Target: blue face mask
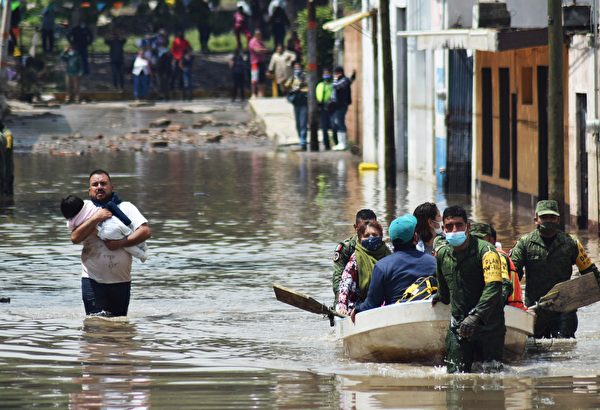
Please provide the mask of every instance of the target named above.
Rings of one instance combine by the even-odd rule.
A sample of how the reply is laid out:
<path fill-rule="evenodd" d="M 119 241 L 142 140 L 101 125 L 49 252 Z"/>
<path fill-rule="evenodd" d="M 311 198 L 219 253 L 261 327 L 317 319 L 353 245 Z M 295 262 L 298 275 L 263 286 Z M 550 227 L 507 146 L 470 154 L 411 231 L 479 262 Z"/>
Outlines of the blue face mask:
<path fill-rule="evenodd" d="M 362 246 L 369 251 L 374 251 L 378 249 L 383 243 L 383 241 L 381 237 L 369 237 L 369 238 L 362 240 L 361 243 Z"/>
<path fill-rule="evenodd" d="M 298 77 L 302 74 L 302 70 L 298 70 L 296 69 L 294 70 L 294 74 L 297 78 Z"/>
<path fill-rule="evenodd" d="M 331 75 L 323 75 L 322 77 L 324 81 L 330 81 L 331 79 Z"/>
<path fill-rule="evenodd" d="M 467 236 L 465 231 L 458 231 L 456 232 L 447 232 L 446 235 L 446 239 L 450 245 L 454 247 L 458 247 L 462 245 L 466 240 Z"/>

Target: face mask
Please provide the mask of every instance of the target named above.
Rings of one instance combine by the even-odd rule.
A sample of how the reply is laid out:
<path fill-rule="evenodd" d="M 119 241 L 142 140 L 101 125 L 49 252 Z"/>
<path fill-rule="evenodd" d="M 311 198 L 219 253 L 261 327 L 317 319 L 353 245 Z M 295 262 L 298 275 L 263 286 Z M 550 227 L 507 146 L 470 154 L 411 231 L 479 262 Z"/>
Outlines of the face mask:
<path fill-rule="evenodd" d="M 322 77 L 324 81 L 330 81 L 331 79 L 331 75 L 323 75 Z"/>
<path fill-rule="evenodd" d="M 439 236 L 440 235 L 443 233 L 442 223 L 434 220 L 433 219 L 433 223 L 437 226 L 434 229 L 435 234 Z"/>
<path fill-rule="evenodd" d="M 382 244 L 383 242 L 381 237 L 369 237 L 369 238 L 362 240 L 361 243 L 362 246 L 369 251 L 374 251 L 378 249 Z"/>
<path fill-rule="evenodd" d="M 546 236 L 552 236 L 556 234 L 556 233 L 559 229 L 559 224 L 552 222 L 546 222 L 538 225 L 537 228 L 540 232 L 542 234 Z"/>
<path fill-rule="evenodd" d="M 294 70 L 294 75 L 298 77 L 301 75 L 302 71 L 300 70 Z"/>
<path fill-rule="evenodd" d="M 457 232 L 447 232 L 446 235 L 446 239 L 450 245 L 454 247 L 458 247 L 462 245 L 466 240 L 467 236 L 465 231 L 459 231 Z"/>

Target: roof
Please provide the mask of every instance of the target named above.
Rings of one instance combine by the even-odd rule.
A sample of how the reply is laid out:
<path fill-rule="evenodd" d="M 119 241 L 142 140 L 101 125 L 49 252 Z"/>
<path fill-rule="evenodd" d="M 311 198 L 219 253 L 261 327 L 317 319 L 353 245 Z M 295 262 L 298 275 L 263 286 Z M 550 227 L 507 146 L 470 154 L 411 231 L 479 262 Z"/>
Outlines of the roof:
<path fill-rule="evenodd" d="M 479 28 L 477 29 L 452 29 L 436 31 L 397 31 L 397 37 L 415 37 L 417 42 L 417 50 L 446 49 L 466 49 L 497 52 L 521 48 L 525 48 L 548 45 L 547 28 L 535 29 L 529 29 L 509 31 L 490 28 Z"/>
<path fill-rule="evenodd" d="M 359 12 L 339 19 L 333 20 L 328 22 L 323 25 L 323 29 L 334 32 L 336 32 L 344 28 L 349 25 L 353 24 L 365 18 L 376 14 L 376 10 L 370 10 L 372 11 Z"/>

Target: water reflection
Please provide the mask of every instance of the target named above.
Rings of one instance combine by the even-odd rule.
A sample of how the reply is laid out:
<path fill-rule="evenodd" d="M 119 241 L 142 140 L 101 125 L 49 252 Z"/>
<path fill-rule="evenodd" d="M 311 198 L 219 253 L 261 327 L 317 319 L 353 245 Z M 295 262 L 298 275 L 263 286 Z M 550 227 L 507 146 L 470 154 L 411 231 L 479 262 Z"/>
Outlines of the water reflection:
<path fill-rule="evenodd" d="M 127 321 L 112 321 L 95 318 L 85 319 L 81 335 L 80 346 L 81 377 L 72 379 L 73 384 L 80 386 L 80 391 L 69 394 L 69 408 L 76 409 L 103 408 L 149 408 L 150 402 L 150 378 L 144 375 L 150 368 L 150 359 L 139 353 L 143 347 L 139 340 L 135 326 Z"/>
<path fill-rule="evenodd" d="M 254 407 L 337 408 L 460 407 L 521 408 L 547 406 L 595 407 L 600 341 L 599 306 L 581 309 L 577 343 L 566 346 L 533 346 L 523 360 L 509 365 L 501 376 L 445 376 L 443 368 L 409 365 L 356 363 L 346 358 L 326 319 L 276 302 L 270 284 L 278 281 L 325 302 L 330 302 L 331 253 L 338 240 L 349 235 L 357 208 L 373 207 L 385 227 L 396 215 L 411 211 L 423 201 L 436 200 L 442 209 L 449 203 L 466 206 L 475 219 L 493 222 L 506 248 L 520 234 L 533 229 L 531 209 L 522 204 L 507 203 L 491 198 L 445 197 L 430 184 L 399 174 L 397 191 L 386 191 L 382 172 L 358 172 L 356 159 L 327 153 L 302 155 L 259 150 L 137 154 L 133 153 L 60 158 L 22 153 L 15 156 L 15 202 L 0 204 L 0 296 L 12 297 L 11 305 L 0 305 L 0 385 L 0 404 L 10 408 L 51 407 L 70 408 L 174 408 L 187 407 L 243 408 Z M 86 195 L 86 178 L 91 168 L 108 168 L 120 195 L 138 206 L 153 228 L 149 260 L 144 264 L 134 262 L 132 296 L 128 323 L 84 322 L 80 297 L 79 246 L 72 245 L 57 204 L 67 194 Z M 579 232 L 594 260 L 598 261 L 598 240 Z"/>

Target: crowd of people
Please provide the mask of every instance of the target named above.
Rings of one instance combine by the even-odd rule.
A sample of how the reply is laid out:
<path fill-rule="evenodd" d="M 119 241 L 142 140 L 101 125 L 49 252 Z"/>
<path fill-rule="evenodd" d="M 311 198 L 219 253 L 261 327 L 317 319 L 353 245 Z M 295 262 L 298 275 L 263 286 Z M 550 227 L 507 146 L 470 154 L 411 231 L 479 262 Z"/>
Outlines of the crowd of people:
<path fill-rule="evenodd" d="M 427 202 L 418 206 L 413 213 L 400 216 L 390 223 L 388 231 L 393 253 L 383 241 L 383 230 L 373 210 L 363 209 L 356 214 L 353 235 L 338 244 L 333 255 L 334 266 L 332 280 L 335 308 L 338 313 L 349 315 L 354 322 L 358 313 L 390 304 L 407 302 L 409 290 L 426 282 L 428 289 L 420 294 L 420 299 L 430 299 L 433 306 L 438 303 L 450 304 L 451 316 L 446 338 L 446 366 L 449 373 L 470 372 L 474 362 L 483 362 L 490 371 L 502 369 L 505 332 L 504 305 L 510 305 L 523 310 L 535 311 L 534 338 L 574 338 L 578 325 L 577 312 L 561 313 L 547 310 L 535 305 L 553 286 L 571 278 L 573 264 L 581 274 L 593 273 L 600 284 L 600 273 L 577 238 L 560 230 L 560 214 L 557 202 L 552 200 L 542 200 L 537 203 L 534 217 L 535 229 L 519 238 L 510 252 L 506 252 L 496 238 L 496 231 L 489 223 L 469 221 L 466 210 L 458 206 L 449 206 L 441 214 L 435 203 Z M 527 281 L 523 298 L 521 283 L 524 276 Z"/>
<path fill-rule="evenodd" d="M 129 72 L 133 85 L 133 95 L 136 100 L 141 100 L 149 98 L 151 90 L 155 90 L 161 100 L 171 100 L 174 90 L 179 90 L 182 99 L 192 99 L 193 93 L 193 85 L 192 76 L 194 55 L 191 45 L 185 37 L 183 30 L 176 31 L 173 41 L 169 45 L 169 35 L 163 27 L 155 33 L 145 36 L 137 42 L 138 51 L 128 68 L 124 51 L 126 39 L 118 27 L 112 26 L 104 41 L 108 47 L 113 86 L 122 93 L 125 89 L 125 73 Z M 66 95 L 65 102 L 79 102 L 81 78 L 90 73 L 87 50 L 93 39 L 91 33 L 85 25 L 78 25 L 71 30 L 68 35 L 69 44 L 61 54 L 61 60 L 65 62 L 66 84 Z"/>

